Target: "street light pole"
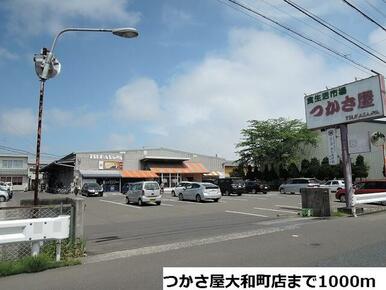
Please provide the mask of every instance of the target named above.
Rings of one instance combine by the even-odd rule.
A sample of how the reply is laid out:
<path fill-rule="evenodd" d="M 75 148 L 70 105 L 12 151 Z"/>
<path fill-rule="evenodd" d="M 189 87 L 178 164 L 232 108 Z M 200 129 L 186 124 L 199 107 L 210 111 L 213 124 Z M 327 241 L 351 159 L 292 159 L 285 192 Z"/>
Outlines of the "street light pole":
<path fill-rule="evenodd" d="M 99 29 L 93 28 L 66 28 L 59 32 L 54 39 L 51 50 L 43 49 L 41 54 L 34 57 L 35 65 L 35 69 L 40 81 L 39 109 L 38 116 L 36 151 L 35 177 L 34 198 L 34 205 L 38 205 L 39 181 L 40 159 L 41 136 L 42 130 L 43 102 L 44 98 L 45 81 L 53 77 L 60 72 L 60 64 L 54 57 L 53 53 L 58 37 L 66 32 L 110 32 L 115 35 L 126 38 L 133 38 L 139 35 L 138 31 L 134 28 Z"/>

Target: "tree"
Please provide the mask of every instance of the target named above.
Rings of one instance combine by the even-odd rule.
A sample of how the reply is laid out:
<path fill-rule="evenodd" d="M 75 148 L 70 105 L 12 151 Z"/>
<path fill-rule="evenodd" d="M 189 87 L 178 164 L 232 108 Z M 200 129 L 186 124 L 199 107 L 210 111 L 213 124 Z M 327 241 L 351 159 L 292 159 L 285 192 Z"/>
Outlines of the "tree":
<path fill-rule="evenodd" d="M 288 168 L 288 173 L 289 177 L 295 178 L 300 177 L 300 173 L 298 168 L 295 163 L 291 163 Z"/>
<path fill-rule="evenodd" d="M 308 169 L 308 177 L 317 177 L 319 176 L 320 168 L 320 163 L 318 159 L 316 158 L 312 158 L 310 162 L 310 165 Z"/>
<path fill-rule="evenodd" d="M 249 124 L 247 128 L 241 130 L 242 139 L 236 146 L 237 152 L 240 157 L 239 162 L 246 164 L 252 164 L 261 168 L 266 164 L 273 165 L 277 170 L 282 163 L 285 168 L 292 162 L 297 162 L 301 153 L 302 146 L 307 145 L 311 145 L 315 146 L 317 142 L 317 134 L 307 129 L 305 123 L 300 120 L 294 119 L 293 120 L 282 118 L 272 119 L 264 121 L 252 120 L 248 121 Z"/>
<path fill-rule="evenodd" d="M 290 176 L 289 175 L 287 168 L 285 168 L 283 164 L 280 164 L 279 167 L 279 177 L 282 178 L 286 179 Z"/>
<path fill-rule="evenodd" d="M 334 178 L 331 165 L 329 163 L 328 157 L 324 157 L 321 163 L 321 164 L 318 178 L 322 180 L 325 179 L 332 179 Z"/>
<path fill-rule="evenodd" d="M 310 164 L 309 160 L 305 159 L 303 159 L 301 163 L 301 168 L 300 175 L 303 177 L 307 177 L 309 176 L 308 172 L 309 170 Z"/>
<path fill-rule="evenodd" d="M 369 167 L 365 164 L 364 159 L 365 158 L 361 155 L 358 155 L 356 159 L 356 161 L 353 167 L 352 168 L 353 179 L 355 180 L 355 178 L 366 178 L 368 175 L 368 171 Z"/>

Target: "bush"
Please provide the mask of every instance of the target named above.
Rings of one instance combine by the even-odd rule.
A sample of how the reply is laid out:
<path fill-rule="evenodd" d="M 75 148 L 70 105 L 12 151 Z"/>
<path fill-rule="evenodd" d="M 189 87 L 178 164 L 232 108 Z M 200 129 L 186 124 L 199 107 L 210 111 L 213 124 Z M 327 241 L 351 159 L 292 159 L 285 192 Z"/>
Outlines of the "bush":
<path fill-rule="evenodd" d="M 23 273 L 30 273 L 43 271 L 48 269 L 61 267 L 66 266 L 77 265 L 81 262 L 77 259 L 70 259 L 63 261 L 57 262 L 53 260 L 45 254 L 42 254 L 37 256 L 32 257 L 32 256 L 28 257 L 15 261 L 4 261 L 0 262 L 0 276 L 6 276 Z"/>
<path fill-rule="evenodd" d="M 85 248 L 85 242 L 81 240 L 78 239 L 74 241 L 70 239 L 66 239 L 61 241 L 61 259 L 64 260 L 75 258 L 83 257 Z M 55 259 L 56 255 L 56 241 L 50 241 L 46 243 L 45 244 L 42 249 L 42 253 L 43 253 L 52 259 Z"/>

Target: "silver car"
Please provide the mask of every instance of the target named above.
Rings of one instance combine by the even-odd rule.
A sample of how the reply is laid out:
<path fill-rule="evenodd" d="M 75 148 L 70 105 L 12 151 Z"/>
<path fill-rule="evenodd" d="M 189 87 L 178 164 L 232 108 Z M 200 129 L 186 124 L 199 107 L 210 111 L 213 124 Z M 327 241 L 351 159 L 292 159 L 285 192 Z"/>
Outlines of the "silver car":
<path fill-rule="evenodd" d="M 8 191 L 4 189 L 1 189 L 0 187 L 0 202 L 5 202 L 9 201 L 10 197 Z"/>
<path fill-rule="evenodd" d="M 319 186 L 323 188 L 328 188 L 330 192 L 334 193 L 341 189 L 344 189 L 345 187 L 345 185 L 344 180 L 330 180 L 324 183 Z"/>
<path fill-rule="evenodd" d="M 144 181 L 142 182 L 133 183 L 130 187 L 126 193 L 126 201 L 129 205 L 130 202 L 136 203 L 140 206 L 146 203 L 155 203 L 160 206 L 162 196 L 160 191 L 160 187 L 158 183 L 153 181 Z"/>
<path fill-rule="evenodd" d="M 218 202 L 219 201 L 221 197 L 221 193 L 220 189 L 217 185 L 210 183 L 196 183 L 192 182 L 185 187 L 182 192 L 180 192 L 178 196 L 179 200 L 191 200 L 199 202 L 208 200 L 212 200 L 216 202 Z"/>
<path fill-rule="evenodd" d="M 181 181 L 180 183 L 176 185 L 177 186 L 173 188 L 171 192 L 171 195 L 175 197 L 179 196 L 179 195 L 185 188 L 186 187 L 191 183 L 193 182 L 185 181 Z"/>
<path fill-rule="evenodd" d="M 306 188 L 319 187 L 320 183 L 317 179 L 313 178 L 296 178 L 286 181 L 288 182 L 279 186 L 279 190 L 281 194 L 289 193 L 293 194 L 296 193 L 300 193 L 300 189 L 302 188 Z"/>

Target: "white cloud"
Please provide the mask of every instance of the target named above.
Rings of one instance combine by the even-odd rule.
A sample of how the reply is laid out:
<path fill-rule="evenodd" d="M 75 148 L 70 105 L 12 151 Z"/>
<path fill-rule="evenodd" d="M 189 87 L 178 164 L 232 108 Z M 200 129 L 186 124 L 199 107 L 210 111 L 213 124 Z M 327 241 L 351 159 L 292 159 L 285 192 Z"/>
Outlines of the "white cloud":
<path fill-rule="evenodd" d="M 115 98 L 116 104 L 122 108 L 119 116 L 124 119 L 137 120 L 145 120 L 139 112 L 151 108 L 146 114 L 147 125 L 143 129 L 154 136 L 150 145 L 176 147 L 181 149 L 210 154 L 217 154 L 230 158 L 234 157 L 235 145 L 240 139 L 240 130 L 247 125 L 247 120 L 283 117 L 304 119 L 304 93 L 310 93 L 353 80 L 355 76 L 364 77 L 353 68 L 343 65 L 330 68 L 319 54 L 307 52 L 297 43 L 270 32 L 259 31 L 250 29 L 235 29 L 230 33 L 229 47 L 223 55 L 209 55 L 196 65 L 170 80 L 168 84 L 161 86 L 149 79 L 136 80 L 119 89 Z M 149 131 L 149 124 L 152 125 L 153 131 Z M 137 127 L 142 123 L 136 123 Z"/>
<path fill-rule="evenodd" d="M 63 1 L 41 0 L 7 0 L 2 2 L 3 7 L 8 13 L 8 28 L 11 32 L 18 33 L 22 33 L 19 35 L 35 35 L 44 32 L 56 33 L 61 29 L 68 25 L 72 26 L 76 18 L 82 18 L 96 21 L 103 24 L 112 23 L 116 24 L 135 25 L 140 21 L 141 16 L 139 12 L 128 11 L 126 7 L 130 1 L 124 0 L 69 0 Z"/>
<path fill-rule="evenodd" d="M 155 81 L 145 78 L 137 79 L 137 80 L 122 87 L 117 92 L 114 101 L 114 116 L 129 121 L 144 121 L 157 119 L 160 115 L 160 109 L 159 90 Z"/>
<path fill-rule="evenodd" d="M 0 113 L 0 132 L 11 135 L 20 136 L 24 136 L 29 135 L 35 133 L 37 124 L 37 120 L 35 115 L 31 109 L 23 108 L 16 108 L 9 110 Z"/>

